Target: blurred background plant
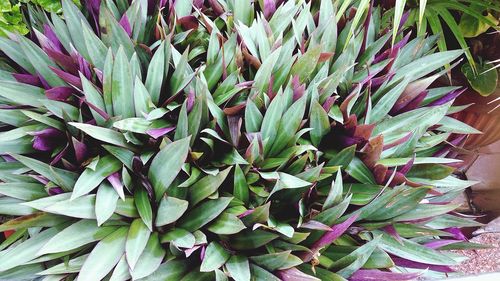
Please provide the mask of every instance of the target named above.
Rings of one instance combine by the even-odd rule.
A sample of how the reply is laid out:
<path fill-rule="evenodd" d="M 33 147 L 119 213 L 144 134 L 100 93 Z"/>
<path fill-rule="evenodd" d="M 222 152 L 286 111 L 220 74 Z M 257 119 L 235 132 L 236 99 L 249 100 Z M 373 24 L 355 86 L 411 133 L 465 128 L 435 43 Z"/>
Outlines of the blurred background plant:
<path fill-rule="evenodd" d="M 498 36 L 499 22 L 500 2 L 495 0 L 386 0 L 378 1 L 387 11 L 385 15 L 385 22 L 391 25 L 399 19 L 406 20 L 405 26 L 412 28 L 419 37 L 427 32 L 438 36 L 438 47 L 440 51 L 460 48 L 464 49 L 467 61 L 458 69 L 456 77 L 464 85 L 468 85 L 482 96 L 488 96 L 495 91 L 498 78 L 498 71 L 490 71 L 494 65 L 490 62 L 498 58 L 498 50 L 499 40 Z"/>
<path fill-rule="evenodd" d="M 29 30 L 26 19 L 25 21 L 23 10 L 35 7 L 39 9 L 42 9 L 50 13 L 61 13 L 62 9 L 61 1 L 57 0 L 0 0 L 0 36 L 6 36 L 6 34 L 3 30 L 19 33 L 23 35 L 27 34 Z M 74 4 L 80 5 L 80 0 L 73 0 Z"/>

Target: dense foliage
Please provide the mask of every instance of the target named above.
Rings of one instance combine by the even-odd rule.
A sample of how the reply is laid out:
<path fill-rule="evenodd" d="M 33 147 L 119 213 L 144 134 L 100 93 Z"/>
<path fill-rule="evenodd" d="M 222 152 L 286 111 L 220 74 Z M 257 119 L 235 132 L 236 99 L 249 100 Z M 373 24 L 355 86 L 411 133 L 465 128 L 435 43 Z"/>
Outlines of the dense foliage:
<path fill-rule="evenodd" d="M 448 116 L 462 109 L 451 104 L 462 90 L 456 87 L 431 87 L 432 82 L 462 55 L 462 51 L 434 52 L 438 36 L 411 37 L 401 26 L 395 33 L 381 25 L 382 10 L 370 1 L 215 1 L 132 1 L 85 1 L 85 15 L 69 0 L 63 0 L 63 18 L 34 10 L 32 17 L 38 19 L 31 39 L 13 34 L 0 39 L 0 49 L 10 61 L 0 72 L 0 195 L 0 213 L 11 217 L 0 226 L 0 231 L 17 231 L 0 245 L 0 279 L 19 280 L 41 276 L 46 280 L 236 280 L 411 280 L 423 273 L 437 276 L 449 273 L 462 258 L 447 250 L 480 246 L 468 242 L 458 228 L 478 224 L 453 211 L 458 205 L 451 203 L 471 182 L 458 179 L 452 173 L 458 163 L 451 149 L 476 130 Z"/>

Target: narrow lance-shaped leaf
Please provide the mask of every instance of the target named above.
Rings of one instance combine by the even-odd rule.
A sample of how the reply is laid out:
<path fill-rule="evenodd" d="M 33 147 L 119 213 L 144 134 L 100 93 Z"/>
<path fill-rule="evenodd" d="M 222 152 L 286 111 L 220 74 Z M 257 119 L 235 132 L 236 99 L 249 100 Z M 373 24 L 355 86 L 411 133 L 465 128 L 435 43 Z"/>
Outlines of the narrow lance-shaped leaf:
<path fill-rule="evenodd" d="M 168 144 L 156 155 L 152 161 L 148 174 L 148 176 L 154 188 L 154 194 L 157 201 L 162 198 L 163 195 L 180 171 L 188 155 L 190 138 L 188 137 Z"/>

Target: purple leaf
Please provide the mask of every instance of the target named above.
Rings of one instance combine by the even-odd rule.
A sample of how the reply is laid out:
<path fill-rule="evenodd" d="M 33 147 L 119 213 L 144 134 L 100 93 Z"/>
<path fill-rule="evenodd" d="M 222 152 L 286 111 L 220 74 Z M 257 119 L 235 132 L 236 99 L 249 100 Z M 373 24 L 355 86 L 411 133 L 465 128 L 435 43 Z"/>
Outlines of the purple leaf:
<path fill-rule="evenodd" d="M 73 137 L 72 138 L 72 142 L 75 155 L 75 157 L 78 163 L 83 163 L 86 159 L 88 155 L 88 151 L 87 147 L 85 143 L 79 141 Z"/>
<path fill-rule="evenodd" d="M 63 86 L 59 86 L 61 87 L 56 87 L 45 91 L 45 94 L 47 98 L 51 100 L 64 101 L 68 99 L 74 92 L 74 88 Z"/>
<path fill-rule="evenodd" d="M 414 280 L 418 278 L 422 273 L 399 273 L 383 271 L 375 269 L 360 269 L 353 274 L 349 279 L 351 281 L 378 281 L 383 280 L 388 281 L 395 280 L 399 281 Z"/>
<path fill-rule="evenodd" d="M 402 31 L 402 29 L 404 25 L 408 19 L 410 14 L 410 11 L 408 11 L 404 13 L 401 18 L 398 29 L 400 31 Z"/>
<path fill-rule="evenodd" d="M 458 240 L 466 241 L 468 240 L 465 236 L 460 229 L 461 228 L 455 227 L 451 227 L 449 228 L 443 229 L 443 231 L 447 232 L 453 235 L 454 238 Z"/>
<path fill-rule="evenodd" d="M 128 18 L 126 14 L 123 14 L 122 18 L 120 19 L 119 23 L 128 35 L 130 37 L 132 33 L 132 29 Z"/>
<path fill-rule="evenodd" d="M 408 173 L 413 166 L 415 159 L 415 153 L 412 158 L 403 166 L 399 169 L 399 172 L 405 175 Z"/>
<path fill-rule="evenodd" d="M 202 245 L 195 245 L 197 246 L 193 246 L 192 248 L 184 250 L 184 252 L 186 256 L 186 258 L 190 256 L 197 250 L 202 247 L 200 246 Z"/>
<path fill-rule="evenodd" d="M 293 101 L 295 101 L 301 98 L 305 92 L 306 87 L 305 84 L 300 84 L 298 75 L 295 75 L 292 80 L 293 96 Z"/>
<path fill-rule="evenodd" d="M 460 89 L 452 91 L 451 92 L 436 100 L 428 104 L 428 106 L 435 106 L 442 105 L 452 100 L 453 100 L 463 93 L 465 90 L 466 92 L 466 88 L 462 89 Z"/>
<path fill-rule="evenodd" d="M 332 97 L 328 97 L 325 101 L 322 106 L 325 111 L 328 112 L 329 112 L 333 105 L 337 99 L 337 97 L 335 96 L 330 96 Z"/>
<path fill-rule="evenodd" d="M 61 70 L 50 66 L 48 67 L 60 78 L 71 85 L 72 85 L 80 89 L 82 89 L 82 84 L 80 78 L 76 76 Z"/>
<path fill-rule="evenodd" d="M 54 195 L 60 194 L 64 192 L 62 189 L 63 188 L 57 187 L 53 187 L 54 188 L 50 188 L 48 191 L 49 195 L 53 196 Z"/>
<path fill-rule="evenodd" d="M 94 71 L 98 79 L 102 84 L 103 82 L 103 72 L 100 70 L 96 68 L 94 68 Z"/>
<path fill-rule="evenodd" d="M 250 209 L 248 210 L 247 210 L 241 214 L 240 214 L 236 217 L 241 218 L 242 218 L 247 216 L 251 214 L 256 210 L 254 209 Z"/>
<path fill-rule="evenodd" d="M 18 82 L 35 86 L 39 87 L 43 85 L 38 77 L 38 76 L 33 75 L 29 74 L 25 74 L 13 73 L 12 75 Z"/>
<path fill-rule="evenodd" d="M 195 99 L 195 92 L 191 90 L 188 94 L 187 97 L 187 102 L 186 107 L 188 114 L 191 111 L 194 105 Z"/>
<path fill-rule="evenodd" d="M 232 141 L 232 145 L 237 148 L 240 140 L 241 134 L 242 118 L 239 116 L 229 116 L 227 118 L 228 120 L 228 124 L 230 136 Z"/>
<path fill-rule="evenodd" d="M 33 144 L 33 148 L 40 151 L 50 151 L 57 147 L 61 142 L 61 140 L 65 137 L 63 133 L 60 131 L 56 129 L 52 128 L 48 128 L 43 130 L 31 133 L 34 137 Z"/>
<path fill-rule="evenodd" d="M 384 227 L 383 230 L 398 241 L 399 242 L 401 243 L 402 240 L 401 237 L 393 225 L 388 225 Z"/>
<path fill-rule="evenodd" d="M 428 242 L 423 245 L 429 248 L 436 249 L 443 247 L 447 245 L 454 244 L 462 241 L 458 240 L 440 239 L 439 239 Z"/>
<path fill-rule="evenodd" d="M 45 24 L 44 25 L 44 35 L 50 40 L 57 51 L 62 52 L 63 48 L 63 47 L 60 41 L 55 33 L 49 25 Z"/>
<path fill-rule="evenodd" d="M 435 265 L 417 262 L 398 257 L 392 256 L 391 257 L 391 258 L 395 264 L 396 265 L 402 267 L 418 269 L 428 269 L 434 271 L 443 272 L 445 273 L 454 272 L 454 270 L 447 266 L 441 265 Z"/>
<path fill-rule="evenodd" d="M 57 52 L 61 52 L 61 51 L 60 47 L 55 44 L 44 35 L 35 29 L 34 32 L 35 35 L 38 40 L 39 43 L 43 50 L 53 50 Z"/>
<path fill-rule="evenodd" d="M 304 273 L 301 271 L 293 267 L 288 269 L 276 271 L 276 276 L 278 276 L 281 280 L 286 281 L 319 281 L 321 280 L 317 278 Z"/>
<path fill-rule="evenodd" d="M 263 6 L 264 17 L 268 20 L 270 19 L 276 10 L 276 4 L 274 0 L 263 0 Z"/>
<path fill-rule="evenodd" d="M 78 71 L 78 66 L 74 59 L 70 56 L 64 54 L 60 52 L 54 50 L 46 49 L 45 51 L 47 55 L 59 65 L 67 72 L 71 73 L 72 74 L 76 74 Z"/>
<path fill-rule="evenodd" d="M 329 245 L 339 237 L 351 226 L 354 221 L 358 218 L 359 214 L 355 214 L 350 217 L 345 221 L 339 224 L 332 226 L 330 231 L 326 233 L 315 242 L 310 248 L 311 252 L 304 253 L 301 257 L 304 262 L 309 262 L 319 251 L 319 250 L 328 245 Z"/>
<path fill-rule="evenodd" d="M 160 137 L 161 137 L 175 129 L 175 125 L 174 127 L 159 128 L 151 129 L 147 130 L 146 133 L 155 139 L 157 139 Z"/>
<path fill-rule="evenodd" d="M 123 188 L 123 184 L 121 179 L 121 175 L 119 172 L 115 172 L 107 177 L 107 179 L 111 184 L 119 196 L 122 200 L 125 200 L 125 196 Z"/>
<path fill-rule="evenodd" d="M 212 10 L 216 16 L 219 16 L 225 13 L 223 6 L 216 0 L 208 0 L 209 4 L 209 7 L 213 8 L 212 9 Z"/>
<path fill-rule="evenodd" d="M 420 105 L 427 95 L 428 93 L 428 91 L 427 90 L 422 92 L 416 97 L 406 105 L 399 110 L 398 113 L 399 114 L 413 110 L 420 106 Z"/>

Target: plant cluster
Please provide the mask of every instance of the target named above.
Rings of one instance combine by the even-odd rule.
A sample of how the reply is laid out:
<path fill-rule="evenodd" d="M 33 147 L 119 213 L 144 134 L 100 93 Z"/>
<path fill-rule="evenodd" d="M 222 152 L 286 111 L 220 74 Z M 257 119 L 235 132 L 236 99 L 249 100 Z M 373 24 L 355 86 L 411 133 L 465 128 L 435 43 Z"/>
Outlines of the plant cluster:
<path fill-rule="evenodd" d="M 368 1 L 252 1 L 228 0 L 127 1 L 85 0 L 85 15 L 69 0 L 62 0 L 63 18 L 35 10 L 30 16 L 37 19 L 30 39 L 11 33 L 0 39 L 0 49 L 9 63 L 0 69 L 0 213 L 10 217 L 0 228 L 16 232 L 0 244 L 0 280 L 40 279 L 60 280 L 412 280 L 423 274 L 439 276 L 449 273 L 462 258 L 447 250 L 481 246 L 468 242 L 458 228 L 479 225 L 455 211 L 454 199 L 473 182 L 458 179 L 452 174 L 457 163 L 451 149 L 476 130 L 449 116 L 463 108 L 451 105 L 462 89 L 455 87 L 431 87 L 432 82 L 446 72 L 446 65 L 455 63 L 463 51 L 434 52 L 438 36 L 411 38 L 401 21 L 396 32 L 383 27 L 381 8 Z"/>

